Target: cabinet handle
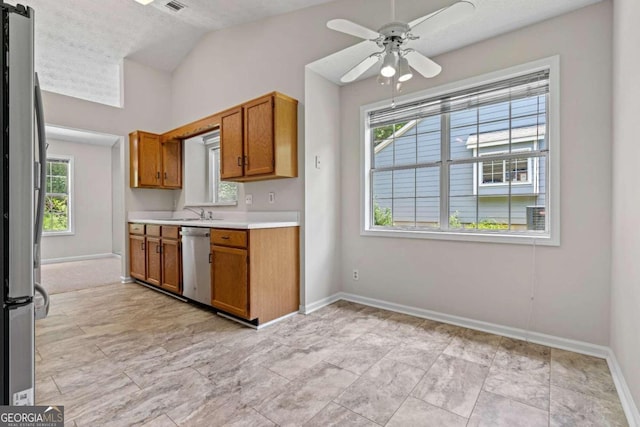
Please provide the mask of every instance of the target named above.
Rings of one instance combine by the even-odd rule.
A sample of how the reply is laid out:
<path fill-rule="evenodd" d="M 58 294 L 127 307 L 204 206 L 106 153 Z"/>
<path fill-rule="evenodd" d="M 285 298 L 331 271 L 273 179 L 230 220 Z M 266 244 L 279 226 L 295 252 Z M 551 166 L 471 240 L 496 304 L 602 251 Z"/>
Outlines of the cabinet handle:
<path fill-rule="evenodd" d="M 209 254 L 209 262 L 211 265 L 212 261 L 212 255 L 214 254 L 210 253 Z"/>
<path fill-rule="evenodd" d="M 141 250 L 144 251 L 145 251 L 145 244 L 143 241 L 141 244 Z"/>
<path fill-rule="evenodd" d="M 222 236 L 221 239 L 224 240 L 228 240 L 231 238 L 228 236 Z"/>
<path fill-rule="evenodd" d="M 237 160 L 237 166 L 242 166 L 242 158 L 240 155 Z"/>
<path fill-rule="evenodd" d="M 247 166 L 248 166 L 248 156 L 245 155 L 244 158 L 244 165 Z"/>
<path fill-rule="evenodd" d="M 160 245 L 157 245 L 156 248 L 156 253 L 160 253 Z"/>
<path fill-rule="evenodd" d="M 156 175 L 156 179 L 159 180 L 160 180 L 160 172 L 158 171 Z"/>
<path fill-rule="evenodd" d="M 164 179 L 167 180 L 167 172 L 164 172 Z"/>

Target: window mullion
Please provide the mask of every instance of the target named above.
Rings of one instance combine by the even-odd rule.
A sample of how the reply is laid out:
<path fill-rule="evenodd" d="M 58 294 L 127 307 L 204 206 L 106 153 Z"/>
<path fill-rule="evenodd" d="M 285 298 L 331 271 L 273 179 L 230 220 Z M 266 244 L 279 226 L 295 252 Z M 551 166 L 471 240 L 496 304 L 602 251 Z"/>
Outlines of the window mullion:
<path fill-rule="evenodd" d="M 440 228 L 444 230 L 449 230 L 450 227 L 449 222 L 449 171 L 450 149 L 449 141 L 450 139 L 450 113 L 443 113 L 441 116 L 441 155 L 440 178 Z"/>

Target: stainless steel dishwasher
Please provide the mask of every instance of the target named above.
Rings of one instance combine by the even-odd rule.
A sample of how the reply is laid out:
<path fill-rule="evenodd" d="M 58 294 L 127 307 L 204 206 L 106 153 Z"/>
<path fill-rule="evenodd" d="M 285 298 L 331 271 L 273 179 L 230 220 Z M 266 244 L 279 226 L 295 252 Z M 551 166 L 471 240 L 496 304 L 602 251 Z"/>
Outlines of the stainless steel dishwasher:
<path fill-rule="evenodd" d="M 208 228 L 190 227 L 181 227 L 182 241 L 183 273 L 183 296 L 207 305 L 211 305 L 211 282 L 209 257 L 210 249 L 210 232 Z"/>

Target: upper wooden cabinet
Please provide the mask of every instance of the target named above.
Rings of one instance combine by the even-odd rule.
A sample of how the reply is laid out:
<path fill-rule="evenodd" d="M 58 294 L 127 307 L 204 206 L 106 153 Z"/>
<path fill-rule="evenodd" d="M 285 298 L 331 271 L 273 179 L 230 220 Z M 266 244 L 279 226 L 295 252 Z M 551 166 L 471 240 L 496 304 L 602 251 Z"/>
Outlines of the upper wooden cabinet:
<path fill-rule="evenodd" d="M 222 112 L 203 118 L 160 135 L 136 130 L 130 134 L 130 188 L 151 188 L 174 189 L 182 188 L 182 141 L 220 128 L 220 172 L 222 180 L 241 182 L 293 177 L 298 177 L 297 152 L 297 100 L 277 92 L 273 92 Z"/>
<path fill-rule="evenodd" d="M 237 107 L 222 114 L 220 120 L 220 129 L 221 141 L 225 142 L 220 145 L 221 155 L 221 166 L 220 170 L 222 179 L 226 179 L 239 178 L 243 176 L 244 153 L 243 144 L 243 132 L 242 107 Z"/>
<path fill-rule="evenodd" d="M 160 135 L 139 131 L 130 133 L 130 188 L 158 188 L 171 189 L 182 188 L 182 145 L 180 140 L 174 140 L 162 141 Z"/>
<path fill-rule="evenodd" d="M 253 181 L 278 178 L 297 177 L 297 101 L 280 93 L 274 92 L 222 113 L 220 121 L 221 135 L 221 176 L 223 180 L 238 181 Z"/>

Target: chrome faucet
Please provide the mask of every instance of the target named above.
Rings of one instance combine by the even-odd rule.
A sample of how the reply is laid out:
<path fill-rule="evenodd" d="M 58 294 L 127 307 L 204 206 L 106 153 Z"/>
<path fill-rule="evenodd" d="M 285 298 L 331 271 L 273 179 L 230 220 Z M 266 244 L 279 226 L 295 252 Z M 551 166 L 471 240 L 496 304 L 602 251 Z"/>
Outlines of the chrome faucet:
<path fill-rule="evenodd" d="M 205 210 L 202 208 L 201 207 L 199 212 L 192 208 L 184 206 L 186 207 L 183 208 L 197 214 L 201 220 L 205 220 Z"/>

